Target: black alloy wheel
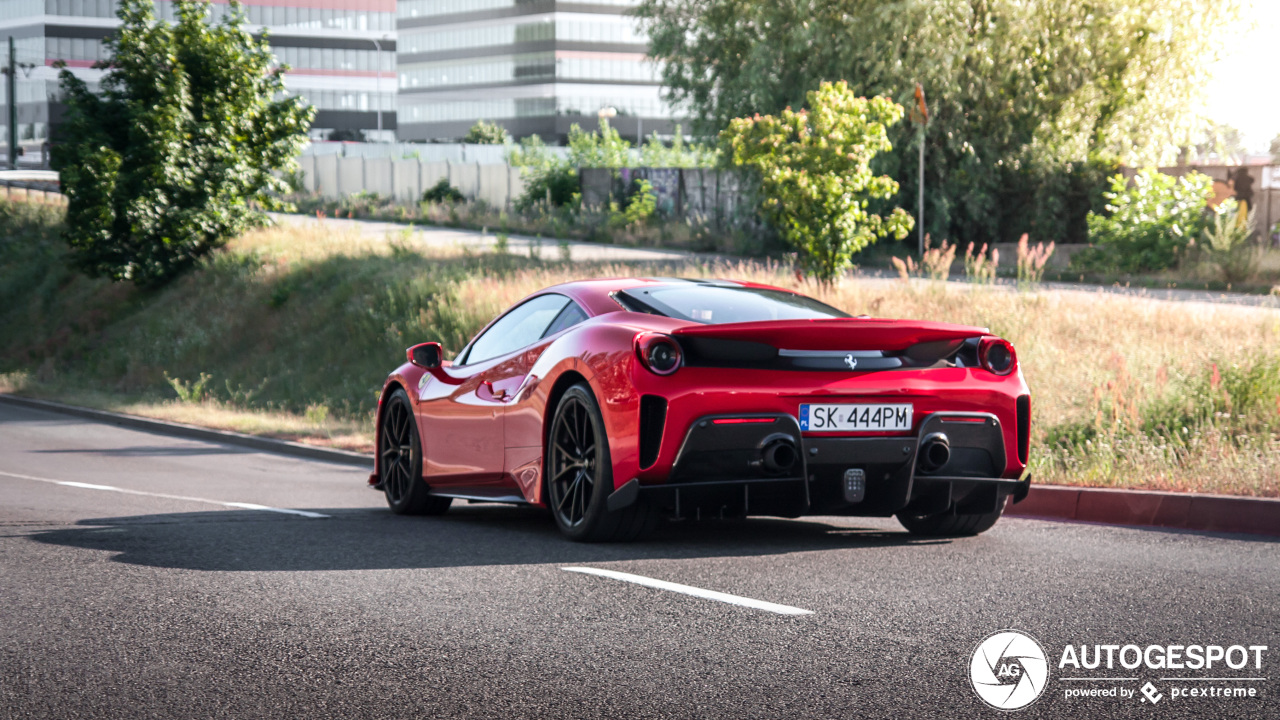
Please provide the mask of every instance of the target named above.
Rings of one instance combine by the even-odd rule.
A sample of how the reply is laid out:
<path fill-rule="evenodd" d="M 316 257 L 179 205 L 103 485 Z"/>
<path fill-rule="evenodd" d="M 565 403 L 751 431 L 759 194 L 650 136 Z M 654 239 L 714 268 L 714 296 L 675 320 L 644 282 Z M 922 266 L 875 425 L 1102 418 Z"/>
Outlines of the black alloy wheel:
<path fill-rule="evenodd" d="M 545 471 L 548 505 L 561 532 L 571 540 L 591 542 L 635 540 L 652 528 L 656 516 L 649 504 L 642 498 L 615 512 L 608 511 L 607 501 L 614 488 L 613 474 L 608 439 L 599 407 L 588 385 L 578 384 L 569 388 L 559 400 L 546 440 Z"/>
<path fill-rule="evenodd" d="M 551 486 L 552 508 L 561 526 L 568 528 L 578 527 L 584 522 L 596 487 L 598 462 L 595 430 L 583 399 L 575 395 L 563 399 L 551 433 Z"/>
<path fill-rule="evenodd" d="M 422 477 L 422 450 L 409 398 L 402 389 L 398 389 L 386 400 L 378 443 L 379 466 L 381 483 L 389 505 L 393 512 L 406 515 L 439 514 L 447 511 L 452 499 L 432 496 Z"/>

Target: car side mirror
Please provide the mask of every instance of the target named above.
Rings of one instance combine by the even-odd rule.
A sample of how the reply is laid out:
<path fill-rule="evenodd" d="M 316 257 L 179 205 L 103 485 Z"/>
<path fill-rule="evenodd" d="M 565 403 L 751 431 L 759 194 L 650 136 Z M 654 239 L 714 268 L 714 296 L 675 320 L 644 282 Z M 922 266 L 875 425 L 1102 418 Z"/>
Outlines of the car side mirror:
<path fill-rule="evenodd" d="M 408 360 L 414 365 L 429 370 L 441 368 L 443 357 L 442 345 L 437 342 L 428 342 L 415 345 L 406 350 Z"/>

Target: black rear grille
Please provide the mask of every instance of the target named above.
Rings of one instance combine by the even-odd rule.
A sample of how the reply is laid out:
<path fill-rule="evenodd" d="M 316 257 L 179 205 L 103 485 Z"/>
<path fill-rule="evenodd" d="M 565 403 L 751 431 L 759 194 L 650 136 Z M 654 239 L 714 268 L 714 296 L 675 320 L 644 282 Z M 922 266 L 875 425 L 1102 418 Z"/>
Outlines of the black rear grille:
<path fill-rule="evenodd" d="M 918 344 L 904 351 L 855 350 L 849 351 L 822 351 L 779 349 L 763 343 L 714 338 L 683 337 L 676 335 L 682 349 L 686 366 L 797 371 L 837 371 L 841 372 L 931 368 L 951 366 L 963 343 L 957 341 Z"/>
<path fill-rule="evenodd" d="M 1020 463 L 1024 465 L 1028 462 L 1029 448 L 1030 422 L 1031 416 L 1029 395 L 1023 395 L 1018 397 L 1016 401 L 1017 421 L 1017 450 Z"/>
<path fill-rule="evenodd" d="M 665 423 L 665 417 L 667 410 L 667 401 L 662 397 L 651 395 L 642 395 L 640 403 L 640 435 L 639 439 L 640 465 L 642 469 L 652 466 L 657 460 L 659 454 Z"/>

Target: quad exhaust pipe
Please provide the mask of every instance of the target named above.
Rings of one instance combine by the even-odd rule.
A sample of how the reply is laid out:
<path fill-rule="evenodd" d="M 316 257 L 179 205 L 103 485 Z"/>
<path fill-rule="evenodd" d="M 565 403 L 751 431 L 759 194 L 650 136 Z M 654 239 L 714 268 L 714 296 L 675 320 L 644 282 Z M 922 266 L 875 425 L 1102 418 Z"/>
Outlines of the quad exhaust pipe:
<path fill-rule="evenodd" d="M 935 432 L 925 437 L 921 444 L 917 462 L 920 468 L 926 472 L 934 472 L 941 469 L 949 462 L 951 455 L 949 440 L 945 433 Z"/>
<path fill-rule="evenodd" d="M 799 458 L 794 442 L 790 439 L 778 438 L 767 442 L 761 452 L 761 463 L 766 470 L 772 473 L 783 473 L 790 472 L 795 466 Z"/>

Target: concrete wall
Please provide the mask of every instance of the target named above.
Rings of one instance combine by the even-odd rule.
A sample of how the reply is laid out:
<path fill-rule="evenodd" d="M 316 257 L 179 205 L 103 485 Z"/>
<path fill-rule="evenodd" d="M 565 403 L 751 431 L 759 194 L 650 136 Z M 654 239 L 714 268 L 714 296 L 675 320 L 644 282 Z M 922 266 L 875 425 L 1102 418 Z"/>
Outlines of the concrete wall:
<path fill-rule="evenodd" d="M 410 202 L 419 199 L 423 191 L 420 168 L 421 163 L 416 160 L 394 160 L 391 171 L 393 188 L 392 195 L 396 200 Z"/>
<path fill-rule="evenodd" d="M 425 162 L 415 159 L 394 159 L 390 157 L 343 156 L 336 154 L 302 156 L 299 160 L 305 190 L 333 200 L 364 191 L 406 202 L 412 202 L 421 198 L 423 192 L 445 178 L 469 200 L 480 199 L 495 207 L 508 208 L 524 191 L 524 183 L 520 168 L 514 168 L 504 163 L 480 163 L 447 161 Z"/>
<path fill-rule="evenodd" d="M 389 158 L 362 158 L 363 170 L 363 190 L 370 193 L 388 197 L 394 196 L 393 161 Z"/>

